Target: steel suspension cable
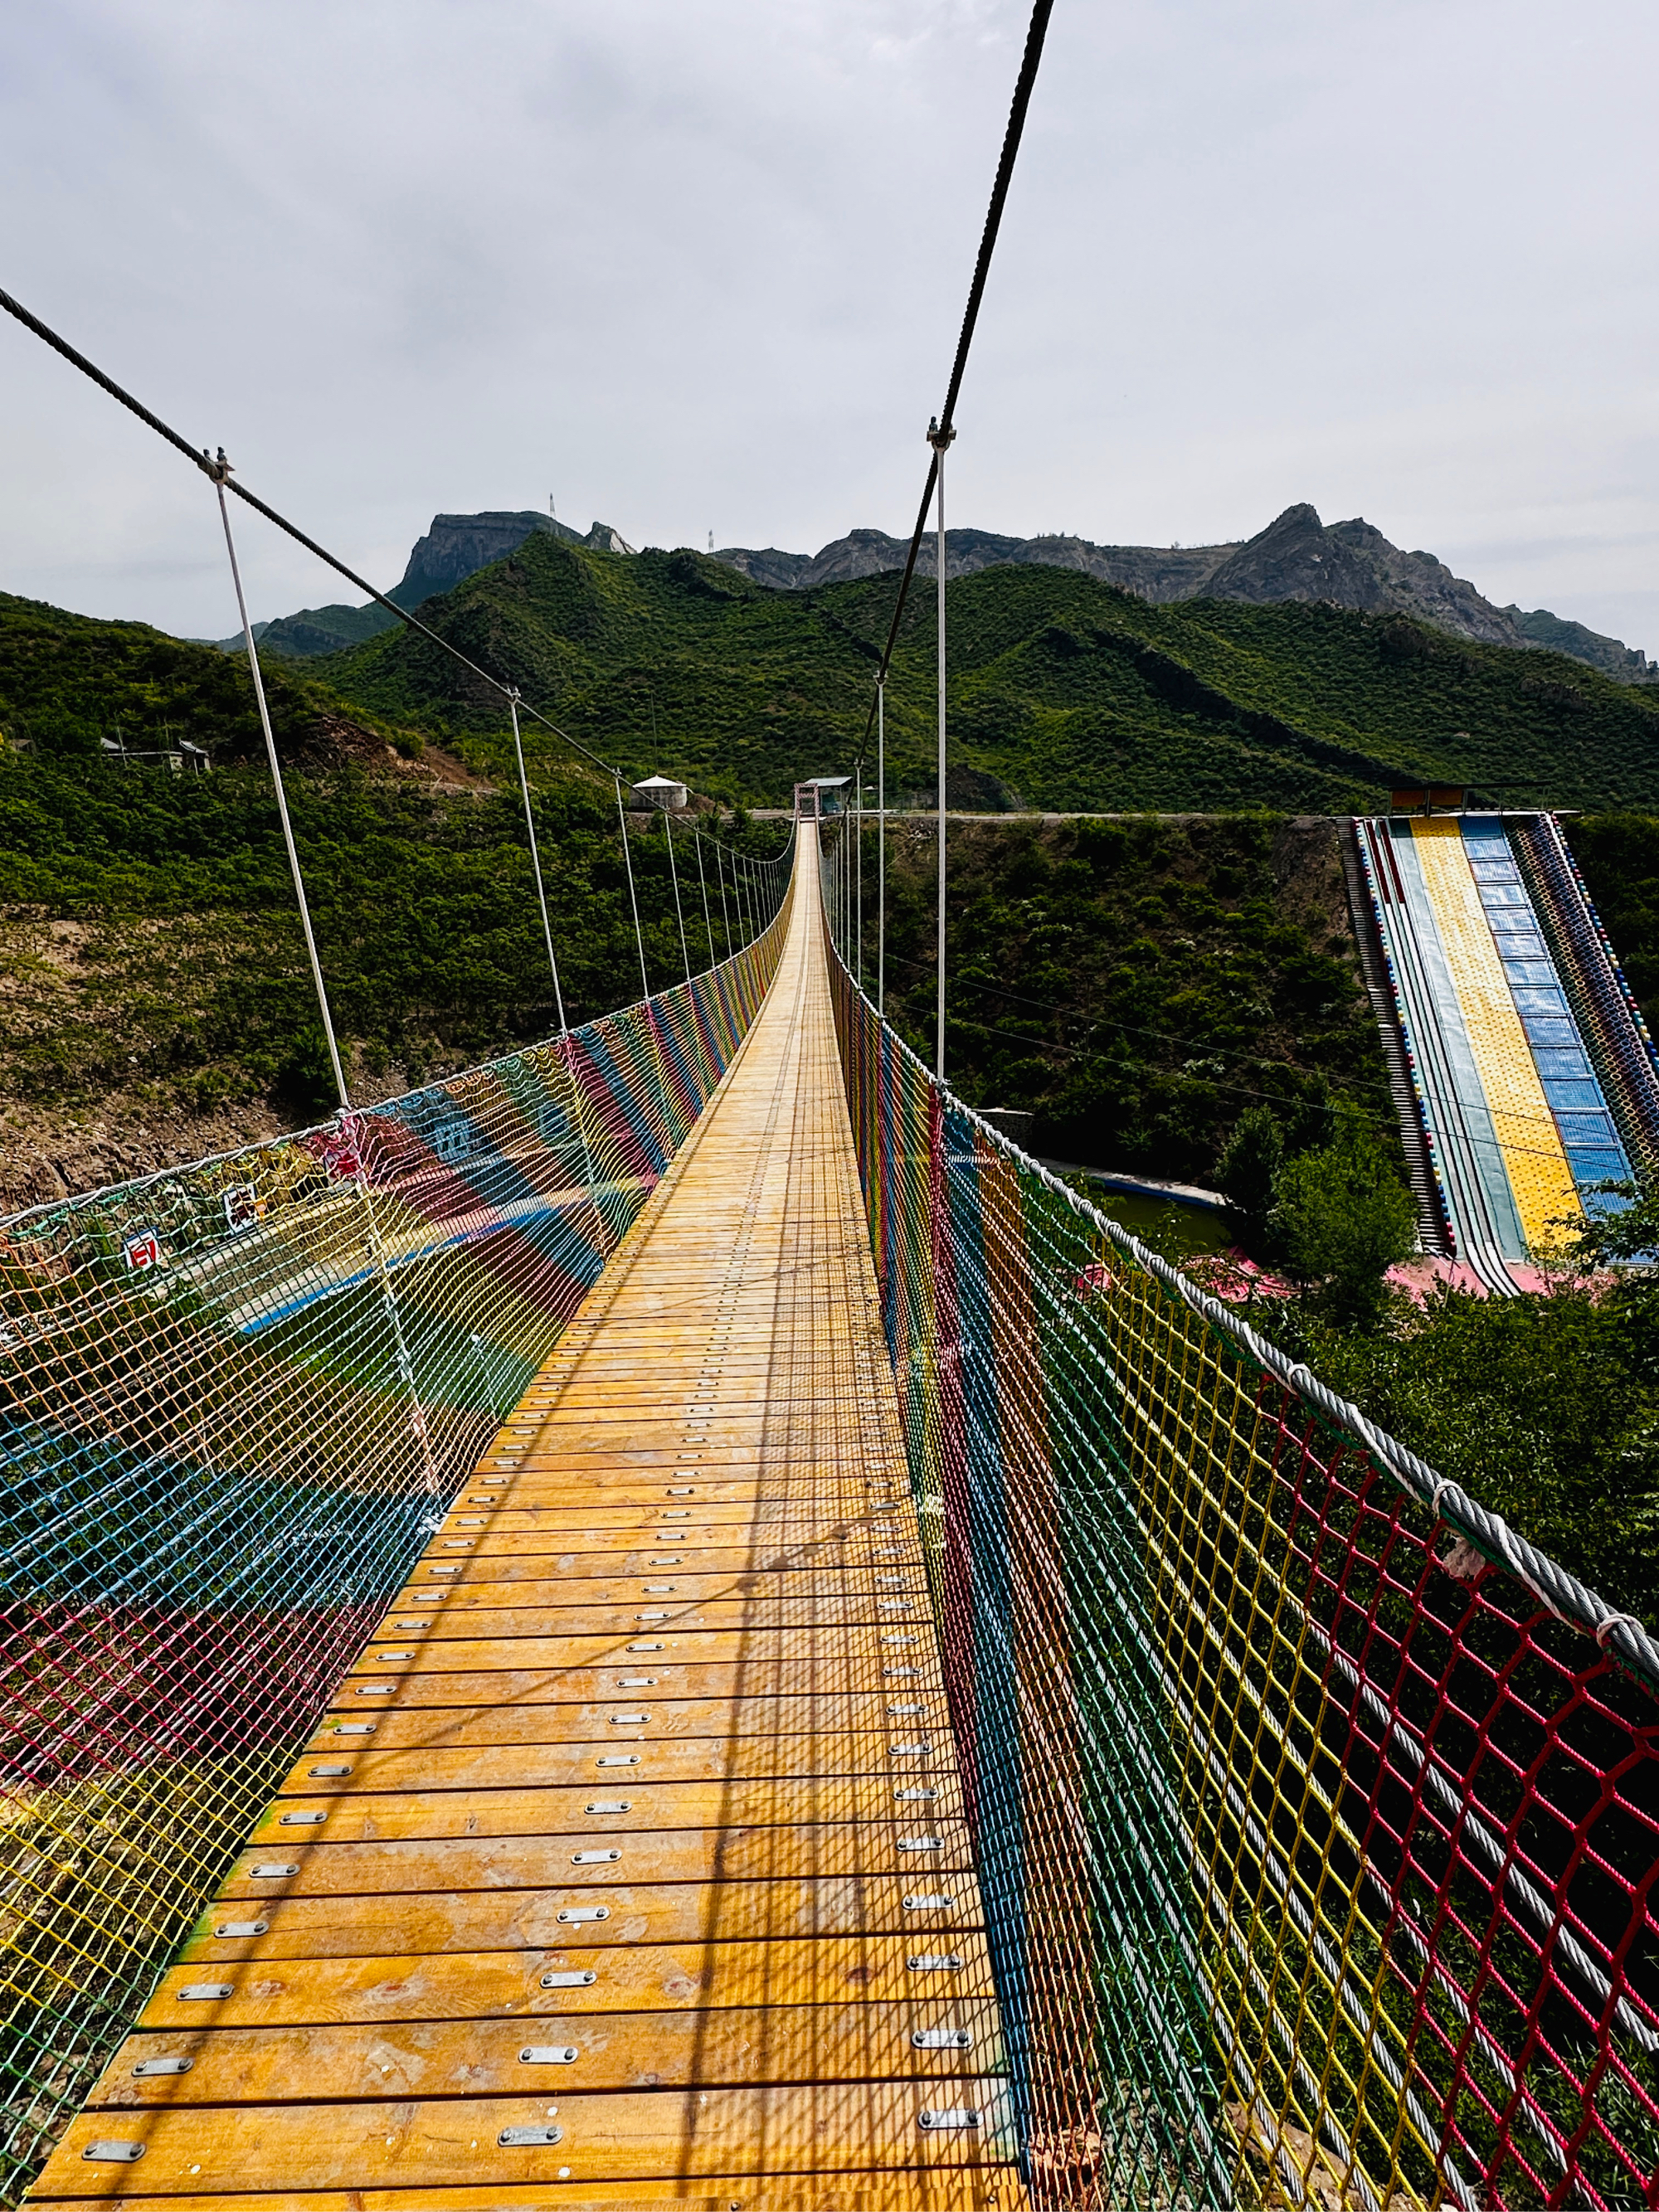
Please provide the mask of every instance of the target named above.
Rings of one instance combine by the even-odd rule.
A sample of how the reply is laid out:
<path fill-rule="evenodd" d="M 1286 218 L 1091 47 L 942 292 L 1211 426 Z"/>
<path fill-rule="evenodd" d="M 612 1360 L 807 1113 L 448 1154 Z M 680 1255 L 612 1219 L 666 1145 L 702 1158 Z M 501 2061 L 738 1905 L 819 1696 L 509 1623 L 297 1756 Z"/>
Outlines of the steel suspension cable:
<path fill-rule="evenodd" d="M 943 482 L 945 453 L 956 436 L 954 416 L 1046 36 L 1054 0 L 1035 0 L 943 408 L 928 426 L 927 439 L 933 452 L 875 683 L 875 690 L 855 759 L 854 774 L 860 776 L 918 558 L 930 503 L 937 489 L 939 507 L 937 567 L 939 648 L 938 766 L 939 874 L 937 945 L 939 975 L 936 1036 L 936 1072 L 943 1076 L 945 1022 L 947 765 L 945 656 L 946 564 Z"/>
<path fill-rule="evenodd" d="M 878 680 L 877 691 L 878 840 L 878 933 L 877 1009 L 884 1017 L 886 827 L 884 738 L 884 699 L 885 677 Z"/>
<path fill-rule="evenodd" d="M 862 924 L 863 856 L 863 787 L 860 777 L 855 779 L 855 921 L 854 925 L 855 968 L 860 990 L 864 988 Z"/>
<path fill-rule="evenodd" d="M 947 445 L 955 435 L 954 416 L 1046 35 L 1054 0 L 1035 0 L 1025 45 L 942 412 L 929 429 L 930 443 L 941 435 Z M 942 455 L 937 444 L 927 475 L 891 621 L 876 679 L 878 697 L 886 678 L 921 546 Z M 860 762 L 867 748 L 877 704 L 873 699 L 859 750 Z"/>
<path fill-rule="evenodd" d="M 204 448 L 198 450 L 9 294 L 0 289 L 0 306 L 150 428 L 216 483 L 224 486 L 405 626 L 428 639 L 505 699 L 512 687 L 471 659 L 440 633 L 382 592 L 301 528 L 233 478 L 222 447 L 214 459 Z M 528 702 L 520 700 L 521 709 L 596 766 L 613 774 L 620 771 Z"/>
<path fill-rule="evenodd" d="M 714 841 L 717 864 L 717 878 L 722 910 L 725 957 L 730 957 L 732 953 L 732 939 L 730 913 L 728 908 L 722 846 L 718 839 Z"/>
<path fill-rule="evenodd" d="M 936 477 L 938 502 L 937 541 L 937 802 L 938 826 L 936 946 L 937 982 L 935 1073 L 942 1081 L 945 1072 L 945 1031 L 947 842 L 946 561 L 945 452 L 954 433 L 941 426 L 930 433 L 937 457 Z"/>
<path fill-rule="evenodd" d="M 519 696 L 515 690 L 508 694 L 515 757 L 521 791 L 534 883 L 554 988 L 561 1036 L 568 1032 L 564 1002 L 539 859 L 538 849 L 518 717 Z"/>
<path fill-rule="evenodd" d="M 616 797 L 630 909 L 636 944 L 643 998 L 648 1001 L 650 991 L 636 891 L 633 870 L 626 815 L 623 802 L 620 771 L 616 773 Z"/>
<path fill-rule="evenodd" d="M 224 493 L 227 471 L 222 466 L 214 481 L 248 662 L 316 997 L 340 1106 L 343 1129 L 352 1110 L 289 811 L 283 781 Z M 364 1210 L 368 1256 L 375 1274 L 391 1333 L 393 1360 L 408 1395 L 410 1431 L 427 1492 L 436 1494 L 438 1481 L 419 1380 L 409 1348 L 368 1174 L 359 1156 L 353 1181 L 357 1199 Z"/>
<path fill-rule="evenodd" d="M 697 860 L 700 886 L 708 950 L 709 963 L 712 968 L 715 962 L 715 954 L 712 933 L 712 926 L 702 847 L 703 843 L 701 831 L 694 828 L 694 842 Z"/>
<path fill-rule="evenodd" d="M 675 910 L 682 950 L 684 979 L 688 984 L 690 980 L 689 953 L 672 830 L 672 823 L 668 811 L 665 809 L 664 820 Z"/>
<path fill-rule="evenodd" d="M 225 495 L 225 479 L 222 474 L 214 477 L 233 581 L 279 817 L 317 1000 L 340 1105 L 343 1111 L 350 1111 L 350 1103 L 317 946 L 302 873 L 287 804 L 284 785 L 252 630 L 248 615 Z"/>

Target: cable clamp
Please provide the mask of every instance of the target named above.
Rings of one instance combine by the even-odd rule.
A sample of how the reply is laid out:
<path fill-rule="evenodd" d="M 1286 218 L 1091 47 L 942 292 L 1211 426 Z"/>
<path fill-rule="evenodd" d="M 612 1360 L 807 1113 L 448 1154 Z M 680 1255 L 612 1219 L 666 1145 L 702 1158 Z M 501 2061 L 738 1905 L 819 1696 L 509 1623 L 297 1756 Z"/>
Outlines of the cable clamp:
<path fill-rule="evenodd" d="M 931 418 L 927 434 L 927 441 L 941 456 L 957 436 L 954 427 L 947 425 L 942 428 L 936 416 Z"/>
<path fill-rule="evenodd" d="M 1645 1624 L 1640 1620 L 1626 1613 L 1615 1613 L 1609 1616 L 1595 1629 L 1594 1637 L 1598 1647 L 1605 1653 L 1607 1648 L 1607 1640 L 1613 1631 L 1622 1626 L 1638 1632 L 1645 1633 Z"/>

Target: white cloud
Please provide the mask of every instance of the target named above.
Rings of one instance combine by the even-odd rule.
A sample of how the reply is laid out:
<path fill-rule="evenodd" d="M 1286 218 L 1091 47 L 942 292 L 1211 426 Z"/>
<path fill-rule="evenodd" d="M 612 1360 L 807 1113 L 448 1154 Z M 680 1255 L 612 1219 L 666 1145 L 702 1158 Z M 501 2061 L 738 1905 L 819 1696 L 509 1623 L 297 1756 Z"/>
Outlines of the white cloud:
<path fill-rule="evenodd" d="M 0 185 L 10 212 L 5 284 L 198 442 L 224 443 L 249 483 L 376 578 L 390 581 L 434 509 L 557 504 L 568 520 L 611 520 L 635 542 L 817 544 L 859 522 L 904 528 L 920 483 L 922 426 L 941 396 L 1024 27 L 1024 0 L 64 0 L 9 15 L 0 44 Z M 1494 597 L 1551 605 L 1612 629 L 1649 602 L 1659 521 L 1652 424 L 1659 315 L 1650 111 L 1659 19 L 1626 0 L 1124 0 L 1109 10 L 1060 0 L 960 413 L 951 505 L 960 520 L 1018 532 L 1066 526 L 1101 539 L 1197 542 L 1252 531 L 1297 497 L 1438 552 Z M 71 606 L 216 635 L 233 619 L 206 484 L 18 328 L 2 328 L 0 586 Z M 337 596 L 327 574 L 249 518 L 242 526 L 254 604 L 266 614 Z"/>

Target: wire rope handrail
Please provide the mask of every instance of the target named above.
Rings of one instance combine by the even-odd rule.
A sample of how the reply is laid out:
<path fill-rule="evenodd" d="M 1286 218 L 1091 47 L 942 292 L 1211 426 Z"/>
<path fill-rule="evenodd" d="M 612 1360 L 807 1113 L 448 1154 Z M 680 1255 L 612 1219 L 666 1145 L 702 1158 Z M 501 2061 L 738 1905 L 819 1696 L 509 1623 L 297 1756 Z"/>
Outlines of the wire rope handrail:
<path fill-rule="evenodd" d="M 702 975 L 544 1042 L 294 1135 L 25 1212 L 0 1224 L 0 2202 L 9 2203 L 82 2100 L 483 1449 L 510 1413 L 729 1066 L 777 967 L 789 910 L 768 893 L 757 939 Z"/>
<path fill-rule="evenodd" d="M 1659 1653 L 1644 1625 L 1616 1611 L 963 1105 L 883 1020 L 847 968 L 848 903 L 830 854 L 824 911 L 843 1071 L 973 1818 L 1032 2193 L 1038 2203 L 1172 2208 L 1265 2201 L 1345 2211 L 1642 2203 L 1659 2160 Z"/>

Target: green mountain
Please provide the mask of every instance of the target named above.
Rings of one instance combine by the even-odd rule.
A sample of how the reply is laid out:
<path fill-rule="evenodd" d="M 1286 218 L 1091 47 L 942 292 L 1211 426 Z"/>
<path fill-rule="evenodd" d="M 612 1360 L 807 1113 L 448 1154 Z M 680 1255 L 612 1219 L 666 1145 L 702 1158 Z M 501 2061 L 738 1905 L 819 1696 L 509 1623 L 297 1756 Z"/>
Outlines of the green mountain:
<path fill-rule="evenodd" d="M 210 643 L 183 641 L 141 623 L 94 620 L 0 592 L 0 737 L 13 750 L 32 750 L 43 759 L 98 756 L 102 750 L 160 757 L 191 746 L 217 763 L 263 756 L 263 742 L 246 668 Z M 389 750 L 412 757 L 423 749 L 419 732 L 350 705 L 309 670 L 303 681 L 279 665 L 264 669 L 266 692 L 280 756 L 317 766 L 384 760 Z"/>
<path fill-rule="evenodd" d="M 1624 682 L 1651 682 L 1659 678 L 1659 666 L 1650 661 L 1643 651 L 1543 609 L 1524 613 L 1516 605 L 1504 610 L 1523 636 L 1536 643 L 1593 665 Z"/>
<path fill-rule="evenodd" d="M 1316 604 L 1194 600 L 1158 605 L 1079 571 L 1027 565 L 987 569 L 949 583 L 951 805 L 971 810 L 1342 812 L 1384 802 L 1390 787 L 1428 781 L 1468 785 L 1485 801 L 1605 809 L 1659 806 L 1659 693 L 1615 681 L 1565 656 L 1461 639 L 1415 620 Z M 622 554 L 543 531 L 422 606 L 422 619 L 630 776 L 666 769 L 726 799 L 782 804 L 799 777 L 848 769 L 866 728 L 872 677 L 897 590 L 892 574 L 780 592 L 691 550 Z M 197 744 L 218 759 L 256 756 L 260 740 L 241 659 L 134 624 L 99 623 L 0 594 L 0 729 L 50 754 Z M 270 661 L 266 673 L 281 747 L 297 762 L 371 765 L 440 738 L 487 775 L 511 757 L 500 698 L 424 637 L 397 629 L 321 658 Z M 913 594 L 888 687 L 889 795 L 894 804 L 933 803 L 935 669 L 933 589 Z M 532 756 L 569 758 L 554 738 L 527 723 Z"/>
<path fill-rule="evenodd" d="M 1659 699 L 1556 653 L 1472 642 L 1396 614 L 1376 616 L 1320 604 L 1190 601 L 1158 606 L 1077 571 L 1027 566 L 989 569 L 948 584 L 953 806 L 1103 811 L 1206 811 L 1249 806 L 1325 814 L 1384 803 L 1390 787 L 1428 781 L 1463 784 L 1504 804 L 1641 807 L 1659 804 Z M 897 588 L 890 574 L 787 593 L 759 586 L 720 562 L 688 550 L 620 556 L 539 535 L 423 607 L 422 618 L 476 660 L 511 680 L 573 734 L 633 773 L 671 768 L 710 793 L 781 803 L 795 779 L 847 768 L 864 732 L 875 666 Z M 481 768 L 503 759 L 499 702 L 428 641 L 399 630 L 307 665 L 340 696 L 374 714 L 447 736 Z M 908 607 L 889 686 L 890 797 L 933 802 L 934 669 L 933 592 L 921 588 Z"/>

